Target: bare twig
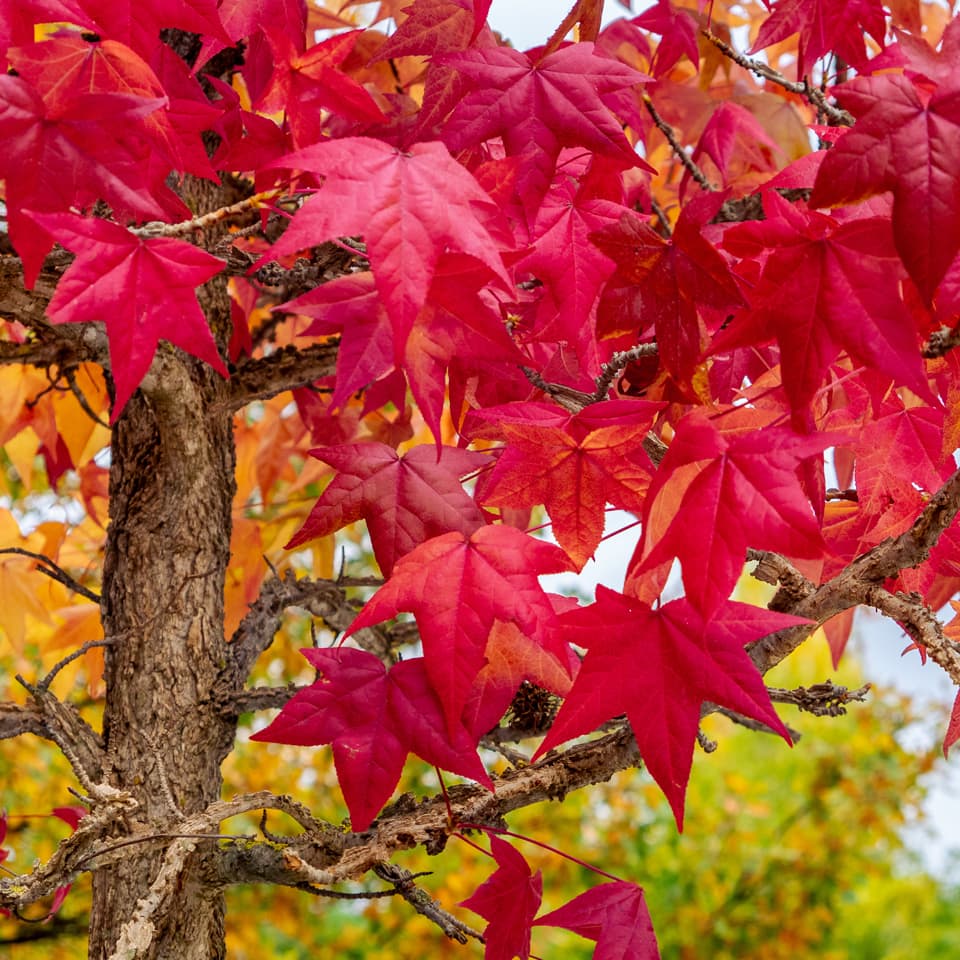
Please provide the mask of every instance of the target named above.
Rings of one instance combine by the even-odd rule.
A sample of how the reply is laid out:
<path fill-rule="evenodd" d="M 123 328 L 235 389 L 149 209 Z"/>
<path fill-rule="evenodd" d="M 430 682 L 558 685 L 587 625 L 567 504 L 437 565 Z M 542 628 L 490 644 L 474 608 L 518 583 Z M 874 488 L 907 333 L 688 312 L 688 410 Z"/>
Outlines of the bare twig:
<path fill-rule="evenodd" d="M 646 108 L 658 130 L 663 134 L 677 158 L 694 181 L 699 185 L 702 190 L 711 192 L 717 189 L 708 179 L 679 142 L 673 129 L 660 115 L 648 94 L 642 93 L 641 97 Z"/>
<path fill-rule="evenodd" d="M 791 81 L 762 61 L 746 57 L 710 31 L 703 31 L 703 35 L 721 51 L 729 59 L 758 76 L 781 87 L 789 92 L 801 95 L 806 99 L 832 123 L 839 126 L 852 126 L 856 120 L 850 113 L 829 103 L 824 94 L 805 79 L 801 82 Z"/>
<path fill-rule="evenodd" d="M 854 690 L 836 684 L 828 680 L 824 682 L 807 687 L 802 686 L 792 690 L 779 688 L 768 688 L 769 697 L 775 702 L 795 705 L 800 710 L 819 716 L 839 716 L 846 713 L 846 704 L 853 702 L 864 702 L 872 685 L 866 684 Z"/>
<path fill-rule="evenodd" d="M 464 945 L 471 938 L 484 942 L 483 936 L 448 912 L 435 900 L 413 883 L 415 875 L 409 871 L 390 863 L 384 863 L 374 866 L 373 871 L 380 878 L 392 884 L 396 893 L 403 897 L 417 912 L 437 925 L 447 937 Z"/>
<path fill-rule="evenodd" d="M 24 556 L 37 561 L 38 565 L 37 570 L 47 576 L 95 603 L 99 604 L 100 596 L 78 582 L 50 558 L 42 554 L 21 548 L 9 547 L 0 549 L 0 554 L 10 554 Z"/>
<path fill-rule="evenodd" d="M 130 232 L 137 236 L 148 237 L 177 237 L 201 232 L 239 215 L 244 215 L 260 207 L 278 197 L 281 192 L 277 187 L 254 195 L 232 204 L 191 219 L 172 224 L 158 221 L 147 223 L 140 227 L 130 228 Z"/>

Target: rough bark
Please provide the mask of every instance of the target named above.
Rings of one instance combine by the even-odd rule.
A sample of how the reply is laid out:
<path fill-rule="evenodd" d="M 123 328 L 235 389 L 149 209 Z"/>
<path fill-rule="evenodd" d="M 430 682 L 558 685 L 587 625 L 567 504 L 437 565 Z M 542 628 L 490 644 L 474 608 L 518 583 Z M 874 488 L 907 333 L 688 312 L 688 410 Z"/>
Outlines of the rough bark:
<path fill-rule="evenodd" d="M 200 812 L 220 796 L 220 764 L 234 742 L 234 722 L 215 708 L 211 694 L 227 652 L 223 630 L 223 590 L 229 550 L 234 473 L 234 448 L 230 415 L 217 400 L 225 388 L 215 374 L 170 349 L 162 348 L 142 391 L 132 399 L 114 429 L 110 483 L 111 520 L 105 557 L 102 600 L 104 629 L 115 641 L 106 654 L 107 695 L 103 734 L 107 755 L 107 779 L 113 786 L 129 791 L 140 804 L 140 816 L 152 824 L 174 827 L 180 817 Z M 201 881 L 205 860 L 213 852 L 208 841 L 191 854 L 181 879 L 181 897 L 159 922 L 151 955 L 159 960 L 210 960 L 224 956 L 222 897 Z M 122 930 L 160 869 L 164 851 L 148 850 L 95 873 L 89 957 L 104 960 L 112 955 Z"/>

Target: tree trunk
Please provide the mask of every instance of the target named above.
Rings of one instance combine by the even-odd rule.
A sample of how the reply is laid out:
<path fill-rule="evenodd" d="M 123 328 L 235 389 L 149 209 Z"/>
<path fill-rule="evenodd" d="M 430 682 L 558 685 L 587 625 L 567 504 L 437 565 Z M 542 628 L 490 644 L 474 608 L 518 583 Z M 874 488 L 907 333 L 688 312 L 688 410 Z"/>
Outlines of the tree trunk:
<path fill-rule="evenodd" d="M 110 523 L 104 565 L 102 604 L 104 630 L 114 644 L 107 648 L 105 680 L 107 690 L 103 730 L 107 753 L 106 778 L 115 786 L 129 791 L 142 806 L 137 816 L 175 835 L 179 816 L 201 811 L 220 796 L 220 764 L 233 745 L 235 723 L 218 715 L 211 694 L 226 654 L 223 617 L 225 572 L 229 559 L 235 456 L 230 415 L 213 402 L 223 389 L 219 376 L 164 343 L 141 390 L 129 401 L 113 432 L 110 480 Z M 225 956 L 223 896 L 201 883 L 213 841 L 193 852 L 181 879 L 173 909 L 158 917 L 151 957 L 161 960 L 211 960 Z M 89 950 L 91 960 L 110 958 L 124 926 L 157 875 L 164 851 L 153 849 L 94 874 Z"/>

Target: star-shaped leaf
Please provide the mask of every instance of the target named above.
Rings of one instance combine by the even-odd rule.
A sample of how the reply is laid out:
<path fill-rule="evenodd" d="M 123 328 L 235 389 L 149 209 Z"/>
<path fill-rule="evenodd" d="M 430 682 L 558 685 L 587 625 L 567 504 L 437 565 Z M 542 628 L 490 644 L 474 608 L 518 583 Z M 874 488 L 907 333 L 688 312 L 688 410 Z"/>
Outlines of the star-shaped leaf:
<path fill-rule="evenodd" d="M 618 881 L 591 888 L 558 909 L 536 919 L 533 925 L 562 927 L 598 943 L 592 960 L 659 960 L 660 954 L 642 888 L 633 883 Z"/>
<path fill-rule="evenodd" d="M 482 476 L 477 498 L 491 506 L 521 506 L 546 505 L 556 539 L 580 569 L 593 554 L 602 537 L 606 503 L 640 513 L 652 469 L 641 444 L 662 404 L 639 400 L 621 399 L 590 407 L 578 414 L 557 416 L 556 406 L 533 402 L 489 408 L 480 412 L 482 419 L 496 425 L 494 429 L 508 442 L 491 473 Z"/>
<path fill-rule="evenodd" d="M 706 338 L 700 314 L 702 308 L 729 309 L 742 305 L 744 301 L 726 260 L 702 235 L 698 217 L 685 207 L 669 240 L 663 238 L 638 216 L 629 212 L 622 214 L 618 222 L 591 235 L 592 242 L 617 263 L 617 272 L 601 299 L 599 318 L 602 329 L 622 329 L 625 324 L 640 330 L 640 334 L 655 331 L 664 366 L 683 384 L 692 377 Z"/>
<path fill-rule="evenodd" d="M 504 840 L 491 836 L 491 852 L 499 868 L 478 888 L 472 896 L 460 904 L 488 920 L 488 925 L 484 932 L 485 960 L 513 960 L 514 956 L 526 960 L 530 954 L 531 927 L 542 898 L 542 876 L 540 870 L 533 876 L 524 857 Z"/>
<path fill-rule="evenodd" d="M 760 256 L 763 270 L 749 294 L 750 308 L 738 313 L 732 324 L 715 338 L 710 352 L 719 353 L 731 346 L 747 346 L 775 338 L 779 344 L 784 387 L 795 411 L 805 409 L 824 380 L 826 371 L 843 349 L 853 360 L 879 370 L 924 397 L 930 396 L 921 364 L 918 334 L 900 295 L 897 258 L 892 247 L 888 221 L 877 218 L 857 219 L 841 223 L 829 216 L 793 206 L 771 190 L 763 195 L 766 220 L 734 227 L 725 233 L 724 248 L 742 257 Z M 776 251 L 774 255 L 764 256 L 767 249 Z"/>
<path fill-rule="evenodd" d="M 388 670 L 371 653 L 351 648 L 301 650 L 319 674 L 314 684 L 296 694 L 267 728 L 251 736 L 252 740 L 308 746 L 332 744 L 338 777 L 355 831 L 364 831 L 391 795 L 398 782 L 408 753 L 415 753 L 426 762 L 477 781 L 492 790 L 493 786 L 476 752 L 475 742 L 462 725 L 445 725 L 442 706 L 427 679 L 422 658 L 404 661 Z"/>
<path fill-rule="evenodd" d="M 109 341 L 112 374 L 117 390 L 111 418 L 114 422 L 149 368 L 162 338 L 209 364 L 225 377 L 228 373 L 196 297 L 195 289 L 223 270 L 224 262 L 186 242 L 164 237 L 144 238 L 103 219 L 86 219 L 66 214 L 33 214 L 33 219 L 77 256 L 60 281 L 46 312 L 54 323 L 104 321 Z"/>
<path fill-rule="evenodd" d="M 472 497 L 463 488 L 459 479 L 489 463 L 487 455 L 447 446 L 418 445 L 402 456 L 386 444 L 367 442 L 311 450 L 309 454 L 333 467 L 338 472 L 313 508 L 305 523 L 286 546 L 290 550 L 309 540 L 328 535 L 360 519 L 366 520 L 377 562 L 385 576 L 390 576 L 397 560 L 431 537 L 451 531 L 459 531 L 466 535 L 485 525 L 483 514 Z"/>
<path fill-rule="evenodd" d="M 881 0 L 848 0 L 838 3 L 833 0 L 777 0 L 770 15 L 763 23 L 750 52 L 754 53 L 781 42 L 794 34 L 799 33 L 797 73 L 801 76 L 812 69 L 814 61 L 830 51 L 851 65 L 858 65 L 865 59 L 864 35 L 868 34 L 882 47 L 886 32 L 886 19 Z"/>
<path fill-rule="evenodd" d="M 590 732 L 621 713 L 626 713 L 646 766 L 669 800 L 680 829 L 683 823 L 684 797 L 692 763 L 702 701 L 711 701 L 766 724 L 790 743 L 788 732 L 775 713 L 759 673 L 743 649 L 745 644 L 782 628 L 807 621 L 740 603 L 723 602 L 706 618 L 685 597 L 656 608 L 598 585 L 596 603 L 564 615 L 556 628 L 571 643 L 586 647 L 588 651 L 571 691 L 534 759 L 561 743 Z"/>
<path fill-rule="evenodd" d="M 836 437 L 822 434 L 801 435 L 786 427 L 770 427 L 728 438 L 722 435 L 704 413 L 695 411 L 678 422 L 675 435 L 651 485 L 644 507 L 644 530 L 637 556 L 645 570 L 673 557 L 680 558 L 687 597 L 706 613 L 718 608 L 729 595 L 743 567 L 747 546 L 777 551 L 795 557 L 816 557 L 824 547 L 815 514 L 801 487 L 796 470 L 804 459 L 818 454 L 836 442 Z"/>
<path fill-rule="evenodd" d="M 555 617 L 550 597 L 541 589 L 537 575 L 571 570 L 570 561 L 560 548 L 505 526 L 484 526 L 467 538 L 460 531 L 437 536 L 417 547 L 398 562 L 389 581 L 368 602 L 345 636 L 406 611 L 415 613 L 423 644 L 427 673 L 441 699 L 450 730 L 456 729 L 473 683 L 484 664 L 485 650 L 490 632 L 497 620 L 516 624 L 525 635 L 556 651 L 559 660 L 565 659 L 563 643 L 548 641 L 546 630 Z"/>
<path fill-rule="evenodd" d="M 381 141 L 360 137 L 350 137 L 317 144 L 287 156 L 275 165 L 304 170 L 323 176 L 324 186 L 303 207 L 271 252 L 276 258 L 342 235 L 364 235 L 378 289 L 393 323 L 408 333 L 424 303 L 441 254 L 447 249 L 458 250 L 485 264 L 509 289 L 510 281 L 499 253 L 513 245 L 497 207 L 466 169 L 454 160 L 442 143 L 416 143 L 407 154 Z"/>
<path fill-rule="evenodd" d="M 929 80 L 893 73 L 857 78 L 835 91 L 842 105 L 854 114 L 858 121 L 826 154 L 818 172 L 810 202 L 813 207 L 853 203 L 887 190 L 893 192 L 893 232 L 897 250 L 922 296 L 929 302 L 960 246 L 960 182 L 951 159 L 960 152 L 960 77 L 954 50 L 952 74 L 932 89 Z"/>

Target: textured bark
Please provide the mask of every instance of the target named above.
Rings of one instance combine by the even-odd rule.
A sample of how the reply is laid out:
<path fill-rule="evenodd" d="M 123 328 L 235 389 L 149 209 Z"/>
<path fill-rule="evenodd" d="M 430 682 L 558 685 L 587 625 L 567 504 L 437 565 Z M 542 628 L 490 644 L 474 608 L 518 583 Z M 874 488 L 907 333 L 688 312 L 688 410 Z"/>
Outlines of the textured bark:
<path fill-rule="evenodd" d="M 107 754 L 107 781 L 130 792 L 140 804 L 139 816 L 155 827 L 165 824 L 173 832 L 180 817 L 200 812 L 220 796 L 220 764 L 234 742 L 234 722 L 216 710 L 211 694 L 226 655 L 223 627 L 223 590 L 229 550 L 234 473 L 234 448 L 230 416 L 218 399 L 226 388 L 214 373 L 163 345 L 142 390 L 130 402 L 114 429 L 110 485 L 111 518 L 105 558 L 102 601 L 105 632 L 116 639 L 106 654 L 107 697 L 103 733 Z M 158 919 L 151 955 L 159 960 L 213 960 L 224 955 L 222 897 L 201 882 L 205 859 L 212 853 L 208 842 L 191 854 L 180 880 L 180 894 L 171 910 Z M 89 956 L 95 960 L 110 958 L 122 930 L 159 871 L 164 851 L 150 850 L 95 873 Z"/>

